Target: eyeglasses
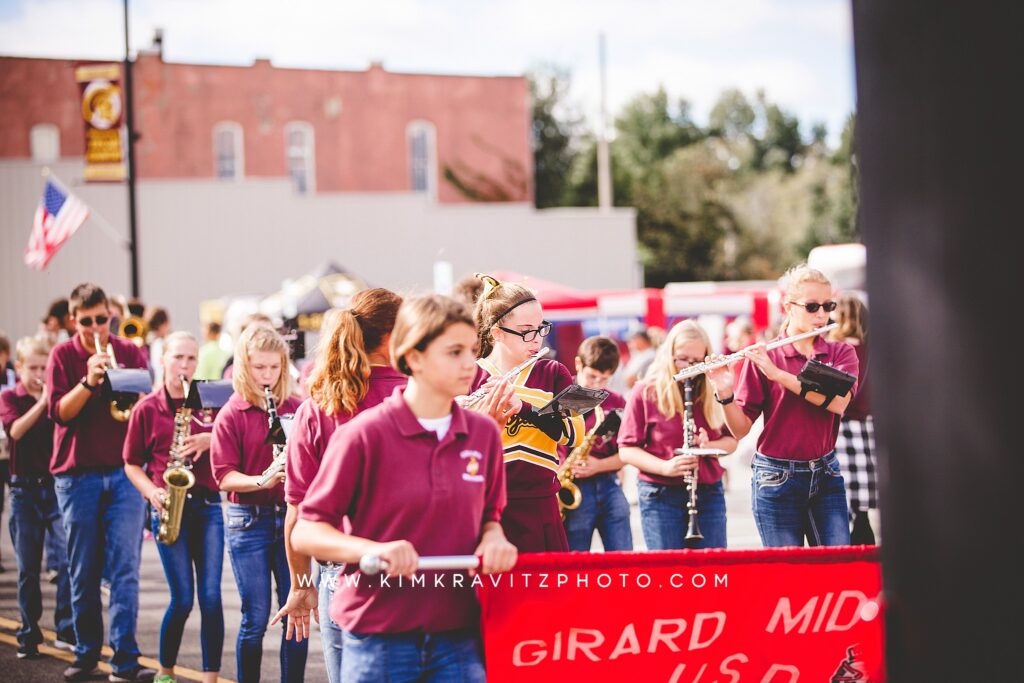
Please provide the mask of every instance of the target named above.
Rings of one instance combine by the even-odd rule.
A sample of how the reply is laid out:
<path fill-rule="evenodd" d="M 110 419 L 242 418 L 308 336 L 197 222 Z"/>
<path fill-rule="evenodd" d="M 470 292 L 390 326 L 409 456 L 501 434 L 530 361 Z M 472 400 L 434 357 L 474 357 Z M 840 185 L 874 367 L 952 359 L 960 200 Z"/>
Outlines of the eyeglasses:
<path fill-rule="evenodd" d="M 77 320 L 76 322 L 83 327 L 92 327 L 94 321 L 92 317 L 87 316 Z M 110 320 L 109 316 L 103 315 L 97 315 L 95 318 L 95 324 L 100 326 L 106 324 Z"/>
<path fill-rule="evenodd" d="M 837 302 L 833 301 L 827 301 L 823 303 L 812 302 L 810 303 L 804 303 L 793 301 L 789 301 L 788 303 L 794 304 L 802 307 L 806 309 L 808 313 L 816 313 L 821 307 L 827 312 L 831 312 L 835 310 L 837 306 Z"/>
<path fill-rule="evenodd" d="M 674 362 L 678 365 L 682 365 L 689 366 L 701 363 L 703 359 L 690 358 L 680 357 L 673 357 Z"/>
<path fill-rule="evenodd" d="M 524 342 L 530 342 L 536 339 L 538 336 L 545 337 L 549 334 L 552 328 L 552 324 L 547 321 L 543 321 L 539 328 L 522 331 L 518 331 L 507 328 L 503 326 L 498 326 L 499 330 L 521 337 Z"/>

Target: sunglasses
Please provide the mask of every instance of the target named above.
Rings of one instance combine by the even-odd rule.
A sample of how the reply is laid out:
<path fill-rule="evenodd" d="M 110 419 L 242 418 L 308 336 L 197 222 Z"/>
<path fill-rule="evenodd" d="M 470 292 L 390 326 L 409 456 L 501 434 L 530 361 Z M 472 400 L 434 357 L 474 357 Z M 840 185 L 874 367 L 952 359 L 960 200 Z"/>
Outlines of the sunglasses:
<path fill-rule="evenodd" d="M 92 327 L 94 322 L 92 317 L 87 316 L 77 320 L 76 322 L 83 327 Z M 95 324 L 100 326 L 106 324 L 110 320 L 109 316 L 103 315 L 97 315 L 95 318 Z"/>
<path fill-rule="evenodd" d="M 812 302 L 810 303 L 804 303 L 793 301 L 789 301 L 789 303 L 800 306 L 806 309 L 808 313 L 816 313 L 821 307 L 827 312 L 833 312 L 837 307 L 837 302 L 833 301 L 827 301 L 823 303 Z"/>
<path fill-rule="evenodd" d="M 511 334 L 521 337 L 524 342 L 530 342 L 536 339 L 538 336 L 545 337 L 549 334 L 552 328 L 552 324 L 547 321 L 543 321 L 539 328 L 523 331 L 517 331 L 498 325 L 498 329 Z"/>

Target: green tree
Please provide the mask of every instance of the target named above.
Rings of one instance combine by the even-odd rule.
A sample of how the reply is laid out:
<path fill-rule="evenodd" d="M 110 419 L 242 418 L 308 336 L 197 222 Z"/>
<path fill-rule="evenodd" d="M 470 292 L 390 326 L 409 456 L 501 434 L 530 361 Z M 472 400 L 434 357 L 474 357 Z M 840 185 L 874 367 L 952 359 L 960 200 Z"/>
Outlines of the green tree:
<path fill-rule="evenodd" d="M 537 209 L 565 205 L 568 178 L 577 154 L 576 142 L 584 120 L 571 106 L 568 98 L 571 82 L 569 70 L 552 65 L 545 65 L 535 69 L 528 77 L 532 104 L 532 140 L 534 160 L 534 202 Z"/>

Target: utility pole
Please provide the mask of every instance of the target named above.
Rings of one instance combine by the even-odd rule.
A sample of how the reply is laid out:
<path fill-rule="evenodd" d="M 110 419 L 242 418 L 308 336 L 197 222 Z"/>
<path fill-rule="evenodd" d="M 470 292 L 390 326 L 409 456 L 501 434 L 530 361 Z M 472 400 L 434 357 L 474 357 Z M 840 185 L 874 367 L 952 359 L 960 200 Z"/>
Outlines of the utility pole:
<path fill-rule="evenodd" d="M 601 109 L 598 139 L 597 159 L 598 163 L 598 201 L 599 209 L 604 212 L 610 211 L 613 204 L 610 162 L 608 142 L 608 125 L 606 79 L 606 51 L 605 36 L 603 32 L 599 36 L 600 89 Z"/>

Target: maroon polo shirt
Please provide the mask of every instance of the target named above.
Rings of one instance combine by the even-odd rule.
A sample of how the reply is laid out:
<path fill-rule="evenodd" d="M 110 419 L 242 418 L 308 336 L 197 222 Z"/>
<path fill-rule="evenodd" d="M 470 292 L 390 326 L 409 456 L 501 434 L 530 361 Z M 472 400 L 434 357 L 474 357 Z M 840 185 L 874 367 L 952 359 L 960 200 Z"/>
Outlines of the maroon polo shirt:
<path fill-rule="evenodd" d="M 273 446 L 264 442 L 268 433 L 268 415 L 263 409 L 250 403 L 235 391 L 219 412 L 214 422 L 210 456 L 214 476 L 219 484 L 229 472 L 236 471 L 249 475 L 259 475 L 271 465 L 273 458 Z M 284 487 L 279 485 L 269 489 L 248 493 L 228 492 L 228 500 L 233 503 L 255 505 L 280 503 L 284 501 Z M 290 397 L 276 408 L 279 415 L 291 414 L 299 407 L 299 400 Z"/>
<path fill-rule="evenodd" d="M 648 391 L 646 382 L 638 381 L 632 388 L 624 413 L 618 436 L 619 447 L 639 447 L 664 461 L 674 457 L 674 450 L 685 446 L 685 435 L 683 425 L 683 416 L 678 414 L 668 419 L 659 409 L 653 386 Z M 732 435 L 724 423 L 720 429 L 712 429 L 705 418 L 701 398 L 694 398 L 693 419 L 698 431 L 703 428 L 711 441 Z M 703 456 L 700 460 L 698 481 L 702 484 L 716 483 L 722 479 L 724 469 L 717 458 Z M 641 480 L 666 485 L 686 485 L 685 477 L 666 477 L 641 471 L 638 476 Z"/>
<path fill-rule="evenodd" d="M 814 405 L 775 382 L 770 382 L 752 361 L 744 360 L 740 369 L 735 389 L 735 400 L 751 421 L 764 413 L 764 428 L 758 440 L 757 451 L 766 456 L 783 459 L 807 461 L 822 457 L 834 449 L 841 420 L 840 416 Z M 852 375 L 858 375 L 858 359 L 853 347 L 843 342 L 833 342 L 817 336 L 814 346 L 814 358 Z M 769 357 L 779 368 L 795 375 L 799 374 L 808 359 L 797 351 L 791 343 L 767 352 Z"/>
<path fill-rule="evenodd" d="M 11 475 L 22 477 L 50 477 L 49 465 L 53 448 L 53 437 L 54 425 L 45 412 L 21 439 L 15 439 L 9 434 L 13 423 L 30 411 L 37 401 L 19 381 L 14 388 L 3 391 L 0 395 L 0 421 L 8 438 Z"/>
<path fill-rule="evenodd" d="M 408 540 L 420 555 L 471 555 L 477 549 L 483 524 L 498 520 L 505 505 L 505 473 L 499 432 L 490 418 L 453 406 L 450 430 L 439 443 L 435 433 L 423 428 L 406 404 L 400 388 L 383 403 L 357 416 L 329 442 L 321 467 L 300 507 L 300 518 L 341 528 L 343 516 L 351 522 L 351 534 L 379 542 Z M 468 579 L 462 575 L 464 588 L 453 587 L 451 571 L 443 574 L 441 587 L 434 586 L 434 572 L 425 572 L 425 586 L 397 587 L 397 578 L 390 580 L 391 587 L 382 587 L 379 578 L 359 574 L 359 586 L 350 585 L 346 577 L 340 577 L 329 615 L 345 630 L 358 633 L 437 632 L 476 626 L 479 621 L 479 608 Z M 350 564 L 345 571 L 349 575 L 359 570 Z"/>
<path fill-rule="evenodd" d="M 587 434 L 592 431 L 599 421 L 603 421 L 605 416 L 613 410 L 625 408 L 626 400 L 618 393 L 609 390 L 609 395 L 599 407 L 589 412 L 584 416 L 584 420 Z M 596 442 L 589 455 L 597 459 L 604 459 L 617 454 L 619 449 L 616 434 L 609 436 L 603 437 Z M 563 464 L 571 449 L 561 444 L 559 450 L 560 460 Z"/>
<path fill-rule="evenodd" d="M 87 360 L 92 354 L 82 343 L 78 334 L 56 346 L 52 352 L 47 366 L 46 381 L 49 391 L 48 415 L 55 422 L 53 452 L 49 470 L 54 474 L 75 473 L 94 468 L 123 467 L 122 451 L 128 423 L 115 420 L 110 413 L 110 400 L 106 395 L 103 383 L 92 393 L 86 404 L 74 418 L 65 422 L 60 419 L 58 409 L 59 401 L 87 375 Z M 134 343 L 111 334 L 109 338 L 120 368 L 148 369 L 143 353 Z"/>
<path fill-rule="evenodd" d="M 357 404 L 355 414 L 339 413 L 329 416 L 311 399 L 304 400 L 296 412 L 288 444 L 287 465 L 287 477 L 285 483 L 285 500 L 296 506 L 304 500 L 306 493 L 318 470 L 329 441 L 336 428 L 348 422 L 356 415 L 383 402 L 397 387 L 405 387 L 408 377 L 389 366 L 372 366 L 366 396 Z"/>
<path fill-rule="evenodd" d="M 123 462 L 146 468 L 153 483 L 162 489 L 166 487 L 163 476 L 166 471 L 175 428 L 175 412 L 184 401 L 176 398 L 169 406 L 167 394 L 162 388 L 148 395 L 133 407 L 123 450 Z M 195 487 L 218 493 L 219 489 L 213 474 L 208 450 L 192 456 L 193 463 L 192 471 L 196 479 Z M 207 421 L 207 411 L 193 412 L 191 423 L 191 434 L 212 432 L 212 420 Z"/>
<path fill-rule="evenodd" d="M 847 419 L 862 421 L 866 420 L 871 414 L 870 410 L 868 364 L 868 351 L 866 343 L 863 342 L 853 347 L 858 358 L 859 375 L 854 398 L 848 406 L 843 417 Z"/>

